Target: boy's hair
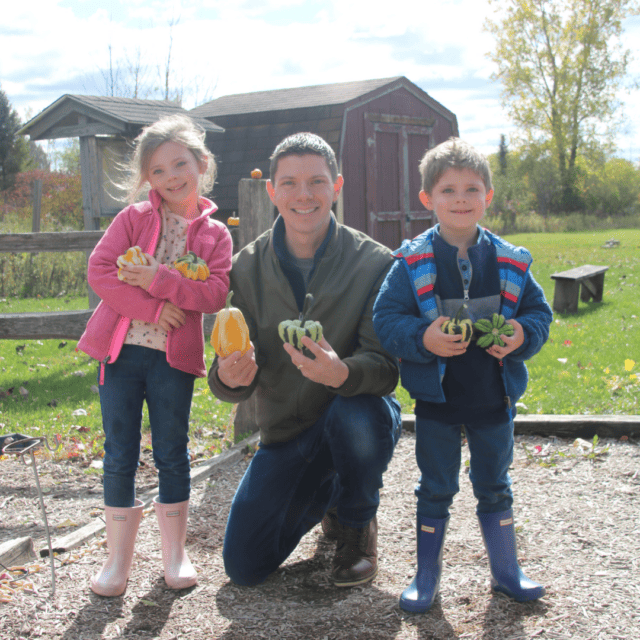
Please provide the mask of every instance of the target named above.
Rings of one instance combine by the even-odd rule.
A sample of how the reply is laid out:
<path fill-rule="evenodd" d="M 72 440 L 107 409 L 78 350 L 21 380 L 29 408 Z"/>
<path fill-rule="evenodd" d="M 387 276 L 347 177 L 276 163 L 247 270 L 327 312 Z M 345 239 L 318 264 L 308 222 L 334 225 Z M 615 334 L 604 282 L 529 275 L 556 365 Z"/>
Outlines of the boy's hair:
<path fill-rule="evenodd" d="M 446 141 L 427 151 L 421 160 L 419 167 L 422 180 L 422 189 L 430 194 L 435 185 L 448 168 L 461 169 L 469 169 L 478 175 L 482 180 L 488 193 L 493 188 L 490 167 L 487 158 L 479 152 L 472 146 L 459 138 L 451 137 Z"/>
<path fill-rule="evenodd" d="M 199 165 L 206 163 L 206 170 L 199 181 L 198 196 L 211 191 L 215 181 L 217 166 L 213 155 L 205 144 L 206 131 L 187 116 L 181 115 L 170 115 L 162 118 L 143 129 L 134 142 L 134 152 L 128 164 L 129 177 L 123 186 L 127 192 L 127 198 L 130 203 L 134 202 L 147 181 L 147 171 L 153 154 L 164 142 L 175 142 L 187 148 L 194 156 Z"/>
<path fill-rule="evenodd" d="M 298 155 L 300 156 L 309 154 L 318 155 L 324 158 L 330 171 L 334 184 L 338 178 L 338 169 L 336 157 L 334 151 L 325 140 L 315 134 L 308 132 L 300 132 L 287 137 L 278 144 L 270 158 L 270 178 L 272 182 L 274 181 L 278 163 L 281 158 L 290 155 Z"/>

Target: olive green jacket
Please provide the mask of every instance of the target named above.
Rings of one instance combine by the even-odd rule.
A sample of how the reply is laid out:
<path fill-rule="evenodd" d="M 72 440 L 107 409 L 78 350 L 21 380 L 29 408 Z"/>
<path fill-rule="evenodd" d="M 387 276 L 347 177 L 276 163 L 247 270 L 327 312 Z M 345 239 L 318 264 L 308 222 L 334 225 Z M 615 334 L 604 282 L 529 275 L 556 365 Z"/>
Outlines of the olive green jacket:
<path fill-rule="evenodd" d="M 211 390 L 221 400 L 239 404 L 235 420 L 236 435 L 260 430 L 261 440 L 264 444 L 289 441 L 316 422 L 336 395 L 349 396 L 368 394 L 382 397 L 395 391 L 399 376 L 397 360 L 382 348 L 373 327 L 372 310 L 379 289 L 393 261 L 390 250 L 358 231 L 337 223 L 333 227 L 333 235 L 317 265 L 308 287 L 308 292 L 313 294 L 314 300 L 307 313 L 307 318 L 321 322 L 325 338 L 349 369 L 348 378 L 340 388 L 332 388 L 307 380 L 292 363 L 278 334 L 278 325 L 282 320 L 298 318 L 299 313 L 292 287 L 283 271 L 273 246 L 273 229 L 266 232 L 238 253 L 233 260 L 230 289 L 234 292 L 232 304 L 241 310 L 248 324 L 259 370 L 251 385 L 236 389 L 229 388 L 222 384 L 217 375 L 217 358 L 211 365 L 208 379 Z"/>

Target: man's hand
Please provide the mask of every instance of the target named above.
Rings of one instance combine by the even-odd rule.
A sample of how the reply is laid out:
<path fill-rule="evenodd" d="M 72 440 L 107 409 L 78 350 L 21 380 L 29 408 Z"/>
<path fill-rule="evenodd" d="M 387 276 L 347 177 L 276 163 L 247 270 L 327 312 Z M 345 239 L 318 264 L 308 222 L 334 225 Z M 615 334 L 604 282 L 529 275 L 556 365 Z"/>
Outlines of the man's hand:
<path fill-rule="evenodd" d="M 470 342 L 462 342 L 462 335 L 452 335 L 444 333 L 441 328 L 442 324 L 451 318 L 443 316 L 440 316 L 431 323 L 423 335 L 422 341 L 425 349 L 434 354 L 441 357 L 450 357 L 464 354 Z"/>
<path fill-rule="evenodd" d="M 315 359 L 311 359 L 288 343 L 284 343 L 284 348 L 291 358 L 293 364 L 297 366 L 303 376 L 312 381 L 334 388 L 340 387 L 347 379 L 349 372 L 347 365 L 342 361 L 324 337 L 317 343 L 306 336 L 302 338 L 302 343 L 309 351 L 315 355 Z"/>
<path fill-rule="evenodd" d="M 218 357 L 218 369 L 217 373 L 218 377 L 223 384 L 230 388 L 236 388 L 250 385 L 253 381 L 257 373 L 258 369 L 255 359 L 255 350 L 252 343 L 249 350 L 242 356 L 239 350 L 226 357 Z"/>
<path fill-rule="evenodd" d="M 524 343 L 524 332 L 521 324 L 515 320 L 507 320 L 506 322 L 514 327 L 514 334 L 510 337 L 503 334 L 500 336 L 506 346 L 502 347 L 498 345 L 493 345 L 486 351 L 491 355 L 500 360 L 505 356 L 516 349 Z"/>
<path fill-rule="evenodd" d="M 184 311 L 170 302 L 166 301 L 160 313 L 158 324 L 167 332 L 174 328 L 178 328 L 184 325 L 186 318 Z"/>
<path fill-rule="evenodd" d="M 138 286 L 148 291 L 159 268 L 159 264 L 153 256 L 145 253 L 148 263 L 148 265 L 135 265 L 127 264 L 122 267 L 122 273 L 124 277 L 124 282 L 133 286 Z"/>

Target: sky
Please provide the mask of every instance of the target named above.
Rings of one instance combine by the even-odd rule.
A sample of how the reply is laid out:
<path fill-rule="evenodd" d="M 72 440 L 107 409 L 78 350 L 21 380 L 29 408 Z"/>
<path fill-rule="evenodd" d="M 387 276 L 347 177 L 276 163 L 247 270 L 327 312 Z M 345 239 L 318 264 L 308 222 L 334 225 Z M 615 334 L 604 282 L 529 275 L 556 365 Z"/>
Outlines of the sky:
<path fill-rule="evenodd" d="M 487 0 L 455 0 L 421 3 L 411 0 L 229 0 L 39 0 L 4 3 L 0 34 L 0 86 L 25 122 L 65 94 L 104 95 L 111 60 L 113 69 L 123 69 L 141 54 L 142 63 L 149 69 L 149 80 L 160 82 L 157 69 L 164 69 L 170 45 L 174 83 L 186 86 L 184 104 L 187 109 L 224 95 L 403 75 L 457 115 L 460 135 L 486 154 L 497 152 L 501 133 L 510 138 L 514 130 L 500 104 L 500 84 L 490 78 L 496 69 L 486 55 L 494 46 L 493 38 L 482 26 L 494 10 Z M 619 156 L 635 161 L 640 160 L 640 89 L 619 97 L 625 105 L 625 124 L 617 140 Z M 624 45 L 636 55 L 629 74 L 640 82 L 640 17 L 625 20 Z"/>

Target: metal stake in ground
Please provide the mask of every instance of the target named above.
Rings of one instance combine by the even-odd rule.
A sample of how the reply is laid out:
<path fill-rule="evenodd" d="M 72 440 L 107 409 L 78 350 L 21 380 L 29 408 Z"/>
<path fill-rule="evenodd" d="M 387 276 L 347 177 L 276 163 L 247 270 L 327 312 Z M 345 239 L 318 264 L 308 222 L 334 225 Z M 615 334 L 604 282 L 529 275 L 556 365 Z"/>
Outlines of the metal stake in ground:
<path fill-rule="evenodd" d="M 45 528 L 50 558 L 52 589 L 52 595 L 55 595 L 55 580 L 54 557 L 52 548 L 49 527 L 44 502 L 43 494 L 40 485 L 34 453 L 35 449 L 43 444 L 52 452 L 56 451 L 60 445 L 60 440 L 56 437 L 56 446 L 52 449 L 48 442 L 46 437 L 38 437 L 34 438 L 26 437 L 12 442 L 3 447 L 2 453 L 7 454 L 13 453 L 19 455 L 25 465 L 33 467 L 36 484 Z M 24 458 L 27 452 L 30 456 L 30 463 Z"/>

